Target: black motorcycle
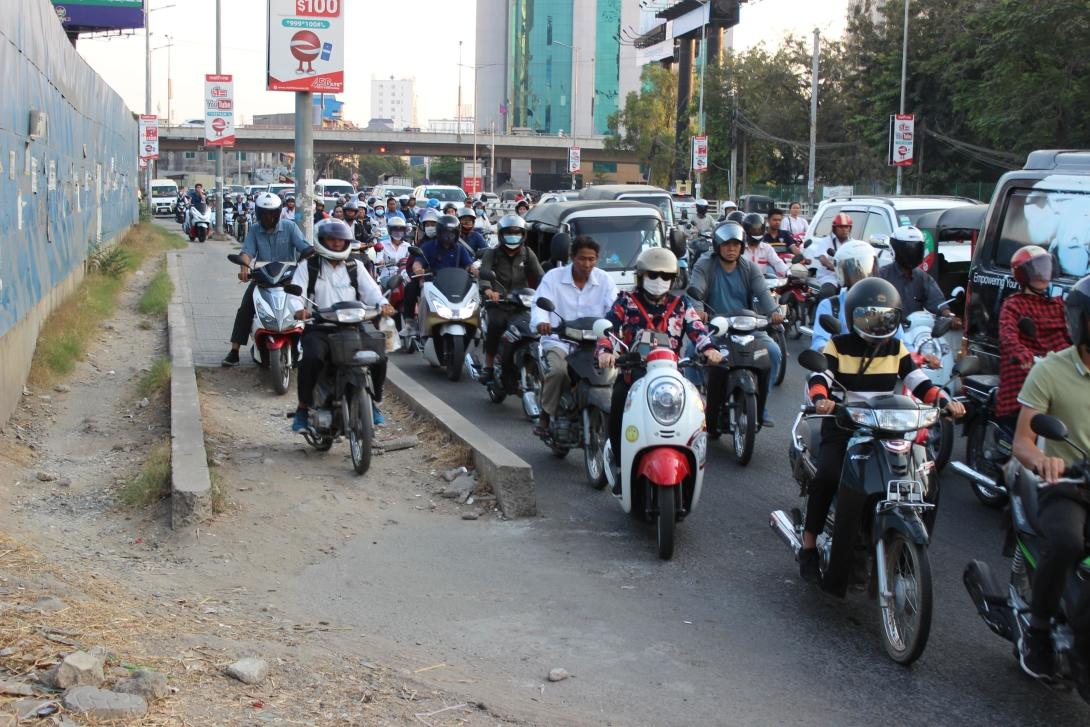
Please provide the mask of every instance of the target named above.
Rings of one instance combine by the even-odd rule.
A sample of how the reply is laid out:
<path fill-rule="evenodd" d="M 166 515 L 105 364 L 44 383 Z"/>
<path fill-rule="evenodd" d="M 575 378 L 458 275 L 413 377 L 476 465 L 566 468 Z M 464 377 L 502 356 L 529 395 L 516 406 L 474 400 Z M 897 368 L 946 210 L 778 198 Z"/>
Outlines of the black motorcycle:
<path fill-rule="evenodd" d="M 480 279 L 488 281 L 499 288 L 501 296 L 497 301 L 485 300 L 482 305 L 486 311 L 491 308 L 500 308 L 508 313 L 507 327 L 501 337 L 494 365 L 494 374 L 491 380 L 485 384 L 491 401 L 501 404 L 508 395 L 519 395 L 523 400 L 523 409 L 527 417 L 534 420 L 539 414 L 536 404 L 525 397 L 526 393 L 540 389 L 537 365 L 533 355 L 534 344 L 540 339 L 530 322 L 530 312 L 535 291 L 529 288 L 516 289 L 508 293 L 496 280 L 495 274 L 489 271 L 480 273 Z M 481 367 L 472 353 L 466 353 L 466 370 L 474 381 L 480 381 Z M 487 333 L 488 315 L 482 315 L 482 333 Z"/>
<path fill-rule="evenodd" d="M 932 610 L 932 581 L 928 547 L 939 494 L 937 478 L 926 447 L 916 442 L 917 434 L 937 421 L 939 410 L 902 395 L 880 395 L 866 401 L 837 404 L 832 415 L 818 416 L 813 405 L 803 405 L 792 430 L 792 445 L 789 454 L 793 475 L 805 495 L 816 473 L 819 427 L 809 425 L 817 419 L 832 418 L 838 426 L 852 432 L 844 459 L 837 495 L 817 544 L 824 591 L 843 598 L 849 587 L 866 588 L 882 610 L 882 640 L 889 657 L 901 664 L 912 664 L 922 653 L 928 640 Z M 800 508 L 789 511 L 778 510 L 771 513 L 770 526 L 797 555 L 801 549 L 804 524 Z M 825 355 L 808 349 L 799 355 L 799 363 L 807 370 L 829 374 Z M 845 391 L 834 381 L 834 388 Z"/>
<path fill-rule="evenodd" d="M 329 333 L 330 360 L 314 388 L 314 406 L 309 411 L 309 427 L 304 432 L 305 441 L 319 451 L 328 451 L 343 435 L 348 437 L 354 470 L 360 476 L 368 470 L 372 456 L 374 387 L 369 368 L 381 360 L 385 351 L 385 335 L 362 329 L 363 324 L 377 317 L 380 309 L 366 307 L 358 301 L 338 302 L 329 308 L 315 310 L 313 322 L 307 324 Z M 294 295 L 303 295 L 302 288 L 289 284 L 284 290 Z"/>
<path fill-rule="evenodd" d="M 595 317 L 585 317 L 567 321 L 563 320 L 553 329 L 560 338 L 576 346 L 566 358 L 570 385 L 562 394 L 557 415 L 551 418 L 549 431 L 545 433 L 543 440 L 557 458 L 564 458 L 572 448 L 583 448 L 585 469 L 588 480 L 596 489 L 606 485 L 605 443 L 608 437 L 608 424 L 613 383 L 616 377 L 616 369 L 604 370 L 597 368 L 594 353 L 597 341 L 603 329 L 594 325 L 603 319 Z M 540 298 L 535 302 L 538 308 L 555 314 L 555 304 L 547 298 Z M 535 358 L 538 371 L 545 372 L 541 347 L 536 347 Z M 538 390 L 532 392 L 536 408 Z"/>
<path fill-rule="evenodd" d="M 1009 586 L 1001 586 L 987 564 L 978 560 L 971 561 L 964 571 L 963 582 L 979 614 L 992 631 L 1015 645 L 1014 654 L 1018 659 L 1017 645 L 1029 625 L 1033 584 L 1040 555 L 1044 543 L 1038 520 L 1038 478 L 1027 469 L 1012 462 L 1007 471 L 1010 496 L 1010 522 L 1003 554 L 1011 558 Z M 1090 557 L 1080 563 L 1068 579 L 1061 603 L 1061 611 L 1053 624 L 1051 637 L 1054 649 L 1056 670 L 1052 682 L 1066 690 L 1074 686 L 1085 701 L 1090 702 L 1090 654 L 1079 652 L 1075 647 L 1074 626 L 1088 624 L 1087 611 L 1090 606 Z M 1090 462 L 1087 454 L 1069 439 L 1066 425 L 1057 418 L 1038 413 L 1031 421 L 1032 432 L 1047 439 L 1066 442 L 1080 453 L 1083 459 L 1067 467 L 1059 484 L 1090 489 Z"/>

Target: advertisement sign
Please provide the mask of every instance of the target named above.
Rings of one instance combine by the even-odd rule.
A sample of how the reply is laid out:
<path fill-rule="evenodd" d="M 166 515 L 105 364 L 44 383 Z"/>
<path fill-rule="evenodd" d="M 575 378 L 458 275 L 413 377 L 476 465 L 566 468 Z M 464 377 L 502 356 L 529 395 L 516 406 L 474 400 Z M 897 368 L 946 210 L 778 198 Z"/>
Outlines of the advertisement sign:
<path fill-rule="evenodd" d="M 473 195 L 483 191 L 483 172 L 480 162 L 467 161 L 463 162 L 462 179 L 462 188 L 468 195 Z"/>
<path fill-rule="evenodd" d="M 205 74 L 205 147 L 234 147 L 236 138 L 234 118 L 232 74 Z"/>
<path fill-rule="evenodd" d="M 344 25 L 343 10 L 346 0 L 268 0 L 267 67 L 267 90 L 321 93 L 335 93 L 344 91 Z"/>
<path fill-rule="evenodd" d="M 581 172 L 581 148 L 577 147 L 572 147 L 569 149 L 568 162 L 568 173 L 573 175 Z"/>
<path fill-rule="evenodd" d="M 139 130 L 139 158 L 144 159 L 159 159 L 158 119 L 156 115 L 140 115 L 138 128 Z"/>
<path fill-rule="evenodd" d="M 854 186 L 850 185 L 841 185 L 839 186 L 824 186 L 822 189 L 822 195 L 823 199 L 850 197 L 854 195 Z"/>
<path fill-rule="evenodd" d="M 140 28 L 144 27 L 144 0 L 52 0 L 56 13 L 66 31 L 94 32 L 101 31 Z"/>
<path fill-rule="evenodd" d="M 704 136 L 694 136 L 692 142 L 692 170 L 695 172 L 704 172 L 708 171 L 708 139 L 706 135 Z"/>
<path fill-rule="evenodd" d="M 888 163 L 892 166 L 904 167 L 913 165 L 914 125 L 914 114 L 896 114 L 890 116 L 889 146 Z"/>

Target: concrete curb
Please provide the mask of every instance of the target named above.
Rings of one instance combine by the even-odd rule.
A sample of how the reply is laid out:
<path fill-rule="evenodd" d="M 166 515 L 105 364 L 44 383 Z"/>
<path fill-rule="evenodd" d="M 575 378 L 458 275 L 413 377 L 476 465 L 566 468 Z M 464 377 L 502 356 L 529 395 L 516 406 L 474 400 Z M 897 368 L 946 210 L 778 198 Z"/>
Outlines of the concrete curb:
<path fill-rule="evenodd" d="M 181 282 L 179 253 L 167 253 L 167 271 L 174 286 L 174 294 L 168 309 L 169 346 L 172 361 L 170 390 L 172 495 L 171 504 L 171 529 L 179 529 L 199 523 L 211 514 L 211 482 L 208 467 L 192 351 L 184 305 L 180 299 Z"/>
<path fill-rule="evenodd" d="M 508 518 L 529 517 L 537 514 L 532 466 L 499 443 L 440 399 L 399 369 L 391 359 L 389 363 L 386 384 L 394 390 L 416 414 L 432 421 L 451 436 L 472 450 L 475 467 L 484 481 L 491 485 L 502 513 Z"/>

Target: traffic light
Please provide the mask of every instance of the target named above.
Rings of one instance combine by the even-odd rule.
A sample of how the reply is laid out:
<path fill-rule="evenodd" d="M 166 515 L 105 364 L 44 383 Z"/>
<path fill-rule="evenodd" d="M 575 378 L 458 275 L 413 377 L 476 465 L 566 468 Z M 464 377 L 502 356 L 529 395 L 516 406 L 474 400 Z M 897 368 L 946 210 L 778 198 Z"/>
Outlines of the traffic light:
<path fill-rule="evenodd" d="M 387 146 L 383 145 L 378 147 L 378 151 L 381 155 L 382 154 L 386 153 L 386 147 Z"/>

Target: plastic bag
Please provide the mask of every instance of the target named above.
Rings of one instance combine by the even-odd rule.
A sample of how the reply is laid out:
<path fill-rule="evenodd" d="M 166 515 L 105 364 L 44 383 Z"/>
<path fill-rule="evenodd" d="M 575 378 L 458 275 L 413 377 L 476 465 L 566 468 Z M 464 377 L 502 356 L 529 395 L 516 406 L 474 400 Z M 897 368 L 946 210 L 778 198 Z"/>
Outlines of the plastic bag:
<path fill-rule="evenodd" d="M 385 336 L 386 342 L 386 353 L 392 353 L 398 351 L 401 347 L 401 343 L 396 324 L 393 318 L 383 316 L 379 323 L 379 331 Z"/>

